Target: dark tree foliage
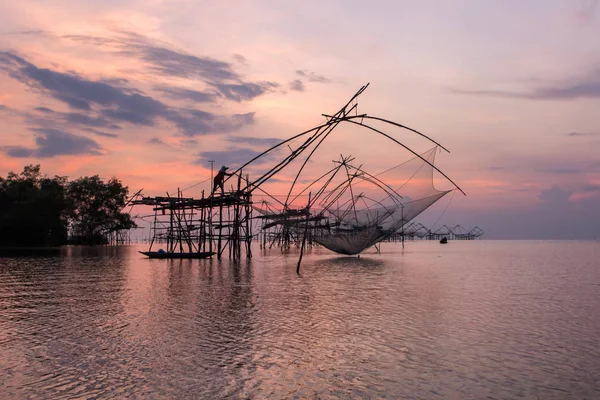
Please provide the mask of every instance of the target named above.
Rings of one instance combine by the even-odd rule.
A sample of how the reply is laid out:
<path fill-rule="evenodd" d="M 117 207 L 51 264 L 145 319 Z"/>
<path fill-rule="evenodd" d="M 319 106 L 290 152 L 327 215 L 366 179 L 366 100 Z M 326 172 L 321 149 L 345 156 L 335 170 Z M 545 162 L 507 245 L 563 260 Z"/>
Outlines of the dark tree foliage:
<path fill-rule="evenodd" d="M 120 211 L 125 207 L 128 190 L 117 178 L 111 178 L 106 184 L 97 176 L 85 177 L 69 182 L 66 177 L 57 176 L 50 178 L 41 174 L 39 165 L 29 165 L 19 175 L 11 172 L 4 178 L 0 177 L 0 246 L 54 246 L 68 243 L 81 244 L 106 244 L 110 235 L 116 231 L 130 229 L 137 227 L 128 214 Z"/>
<path fill-rule="evenodd" d="M 121 212 L 127 202 L 128 188 L 123 186 L 119 180 L 113 177 L 105 184 L 97 174 L 91 177 L 83 177 L 68 183 L 68 196 L 72 204 L 71 227 L 73 237 L 76 244 L 105 244 L 109 235 L 117 231 L 131 229 L 136 227 L 129 214 Z"/>
<path fill-rule="evenodd" d="M 6 179 L 0 177 L 0 245 L 7 246 L 54 246 L 66 243 L 67 237 L 68 218 L 70 213 L 70 205 L 66 193 L 66 178 L 57 176 L 51 178 L 41 175 L 39 165 L 26 166 L 20 174 L 10 172 Z"/>

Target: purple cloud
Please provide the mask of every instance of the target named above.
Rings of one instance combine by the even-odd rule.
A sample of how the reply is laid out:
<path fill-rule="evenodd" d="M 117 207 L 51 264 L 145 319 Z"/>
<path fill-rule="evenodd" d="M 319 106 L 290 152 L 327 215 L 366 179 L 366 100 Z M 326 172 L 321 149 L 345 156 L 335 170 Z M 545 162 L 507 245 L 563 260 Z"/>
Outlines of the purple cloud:
<path fill-rule="evenodd" d="M 568 100 L 586 98 L 600 98 L 600 69 L 596 69 L 589 74 L 571 79 L 563 82 L 546 85 L 523 92 L 517 91 L 492 90 L 488 89 L 480 90 L 451 88 L 450 92 L 458 94 L 482 96 L 526 99 L 537 100 Z"/>
<path fill-rule="evenodd" d="M 297 69 L 296 74 L 302 78 L 305 79 L 310 82 L 321 83 L 330 83 L 331 81 L 330 79 L 325 77 L 326 76 L 319 75 L 314 72 L 306 70 L 298 70 Z"/>
<path fill-rule="evenodd" d="M 305 86 L 303 82 L 301 80 L 297 79 L 295 80 L 294 80 L 289 84 L 290 90 L 296 91 L 300 91 L 300 92 L 305 90 Z"/>
<path fill-rule="evenodd" d="M 185 135 L 189 136 L 234 131 L 254 122 L 254 113 L 238 114 L 230 116 L 221 116 L 195 109 L 182 109 L 169 106 L 136 90 L 113 86 L 109 83 L 90 80 L 78 75 L 38 68 L 20 57 L 8 52 L 0 52 L 0 69 L 8 72 L 10 76 L 39 91 L 80 110 L 79 112 L 63 113 L 53 113 L 55 119 L 92 127 L 102 127 L 112 129 L 120 129 L 119 123 L 128 123 L 145 126 L 155 126 L 159 118 L 172 122 Z M 237 101 L 253 98 L 267 90 L 272 85 L 268 82 L 259 84 L 222 84 L 217 85 L 224 95 Z M 38 118 L 32 118 L 43 126 Z"/>
<path fill-rule="evenodd" d="M 29 148 L 22 146 L 7 146 L 3 148 L 4 152 L 10 157 L 19 158 L 33 157 L 40 158 L 50 158 L 62 155 L 100 155 L 102 148 L 98 143 L 91 139 L 50 128 L 36 128 L 32 130 L 36 133 L 35 143 L 37 147 L 33 148 Z"/>

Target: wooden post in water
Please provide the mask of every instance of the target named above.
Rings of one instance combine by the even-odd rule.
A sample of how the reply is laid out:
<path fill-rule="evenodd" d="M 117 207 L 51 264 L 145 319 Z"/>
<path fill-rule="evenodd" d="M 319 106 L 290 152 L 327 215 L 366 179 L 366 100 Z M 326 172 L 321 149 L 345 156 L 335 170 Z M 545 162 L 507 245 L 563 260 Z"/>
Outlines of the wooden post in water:
<path fill-rule="evenodd" d="M 405 235 L 404 226 L 405 222 L 403 216 L 403 210 L 404 206 L 402 205 L 401 211 L 402 215 L 401 217 L 402 229 L 402 247 L 404 250 Z"/>
<path fill-rule="evenodd" d="M 180 254 L 181 253 L 183 253 L 183 243 L 184 227 L 181 222 L 181 217 L 182 211 L 180 207 L 179 207 L 181 200 L 181 194 L 179 188 L 177 188 L 177 202 L 178 208 L 177 206 L 178 232 L 177 239 L 179 243 Z"/>
<path fill-rule="evenodd" d="M 236 200 L 235 204 L 234 221 L 234 231 L 235 245 L 234 260 L 238 260 L 241 259 L 241 237 L 240 233 L 241 229 L 241 224 L 240 220 L 241 214 L 240 206 L 241 198 L 241 182 L 243 170 L 240 169 L 237 182 Z"/>
<path fill-rule="evenodd" d="M 217 258 L 221 260 L 221 245 L 222 225 L 222 215 L 223 209 L 222 204 L 223 203 L 219 204 L 219 222 L 217 242 Z"/>
<path fill-rule="evenodd" d="M 311 192 L 309 192 L 307 208 L 306 207 L 307 212 L 307 216 L 306 217 L 304 233 L 301 248 L 301 250 L 297 266 L 297 274 L 300 274 L 300 270 L 301 262 L 303 257 L 303 253 L 305 246 L 306 239 L 310 214 L 310 212 Z"/>
<path fill-rule="evenodd" d="M 172 199 L 169 199 L 169 213 L 170 225 L 169 232 L 167 236 L 167 251 L 169 252 L 173 252 L 174 248 L 173 239 L 173 204 Z M 168 197 L 170 197 L 171 196 L 167 193 Z"/>
<path fill-rule="evenodd" d="M 149 251 L 152 251 L 152 246 L 153 246 L 156 234 L 156 230 L 158 211 L 158 207 L 155 207 L 154 212 L 155 213 L 151 231 L 152 231 L 152 238 L 150 242 Z"/>
<path fill-rule="evenodd" d="M 212 221 L 213 213 L 214 185 L 213 170 L 214 160 L 210 160 L 211 168 L 211 175 L 210 179 L 211 187 L 210 201 L 208 214 L 209 242 L 209 252 L 213 253 L 213 226 Z M 218 253 L 218 257 L 220 260 L 220 256 Z"/>
<path fill-rule="evenodd" d="M 245 207 L 246 229 L 246 247 L 247 259 L 252 258 L 251 244 L 252 240 L 251 224 L 252 210 L 250 202 L 250 194 L 246 191 L 244 196 L 245 202 Z M 249 176 L 250 175 L 246 174 L 246 188 L 249 184 Z"/>
<path fill-rule="evenodd" d="M 200 210 L 199 231 L 198 229 L 199 234 L 198 251 L 202 252 L 206 251 L 205 240 L 205 209 L 203 206 Z M 204 197 L 204 190 L 202 190 L 202 196 L 201 198 L 203 201 Z"/>

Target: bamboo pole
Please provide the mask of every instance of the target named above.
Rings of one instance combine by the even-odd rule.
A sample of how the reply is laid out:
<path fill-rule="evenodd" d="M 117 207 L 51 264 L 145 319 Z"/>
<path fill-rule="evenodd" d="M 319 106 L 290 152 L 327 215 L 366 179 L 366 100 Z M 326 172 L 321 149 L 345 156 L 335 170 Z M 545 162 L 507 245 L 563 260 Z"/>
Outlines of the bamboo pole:
<path fill-rule="evenodd" d="M 251 230 L 252 228 L 251 223 L 252 213 L 251 200 L 251 196 L 249 193 L 245 193 L 245 207 L 246 229 L 246 251 L 248 259 L 252 258 L 251 244 L 252 242 L 252 234 Z M 249 184 L 249 176 L 250 175 L 246 174 L 246 183 Z"/>
<path fill-rule="evenodd" d="M 297 266 L 297 271 L 296 269 L 297 274 L 300 274 L 300 268 L 303 256 L 308 228 L 310 214 L 311 192 L 309 192 L 307 208 L 307 214 L 305 224 L 304 234 L 302 242 L 300 254 Z"/>

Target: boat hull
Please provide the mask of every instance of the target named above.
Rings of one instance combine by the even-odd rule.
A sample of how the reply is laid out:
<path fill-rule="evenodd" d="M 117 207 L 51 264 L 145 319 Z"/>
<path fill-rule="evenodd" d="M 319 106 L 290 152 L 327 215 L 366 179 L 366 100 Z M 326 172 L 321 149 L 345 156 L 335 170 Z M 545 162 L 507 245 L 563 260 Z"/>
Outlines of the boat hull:
<path fill-rule="evenodd" d="M 217 254 L 213 252 L 206 252 L 184 253 L 174 253 L 160 252 L 148 251 L 144 252 L 143 250 L 138 252 L 150 258 L 167 259 L 201 259 L 208 258 L 215 254 Z"/>

